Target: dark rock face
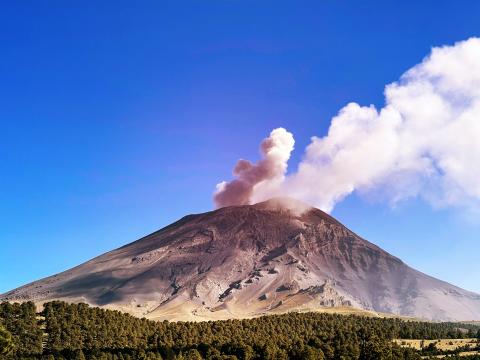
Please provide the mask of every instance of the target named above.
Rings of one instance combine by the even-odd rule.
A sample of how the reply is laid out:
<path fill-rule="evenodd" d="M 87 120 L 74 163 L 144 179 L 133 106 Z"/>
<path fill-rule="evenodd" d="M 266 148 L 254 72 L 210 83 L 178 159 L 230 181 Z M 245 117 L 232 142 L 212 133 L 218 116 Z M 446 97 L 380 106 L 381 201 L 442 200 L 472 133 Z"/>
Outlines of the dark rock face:
<path fill-rule="evenodd" d="M 155 318 L 205 318 L 216 312 L 233 317 L 252 316 L 269 312 L 344 306 L 438 320 L 480 320 L 480 296 L 428 276 L 410 268 L 398 259 L 358 236 L 330 216 L 319 210 L 289 199 L 273 199 L 256 205 L 229 207 L 202 214 L 188 216 L 144 238 L 93 259 L 72 269 L 14 290 L 1 296 L 5 300 L 33 300 L 39 302 L 54 299 L 63 299 L 69 301 L 85 301 L 95 305 L 115 307 L 141 315 L 150 315 Z"/>

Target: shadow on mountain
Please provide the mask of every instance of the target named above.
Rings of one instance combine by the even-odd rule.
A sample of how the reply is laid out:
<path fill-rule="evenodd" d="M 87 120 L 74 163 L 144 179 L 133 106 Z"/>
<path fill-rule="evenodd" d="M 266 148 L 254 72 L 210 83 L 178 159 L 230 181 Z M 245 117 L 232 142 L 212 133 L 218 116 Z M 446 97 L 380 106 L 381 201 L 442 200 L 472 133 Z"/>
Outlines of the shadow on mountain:
<path fill-rule="evenodd" d="M 124 297 L 122 293 L 115 290 L 121 287 L 127 280 L 117 278 L 107 273 L 93 273 L 73 279 L 65 283 L 59 290 L 62 296 L 75 298 L 78 297 L 87 297 L 84 295 L 89 294 L 87 300 L 98 305 L 105 305 L 112 302 L 122 301 Z"/>

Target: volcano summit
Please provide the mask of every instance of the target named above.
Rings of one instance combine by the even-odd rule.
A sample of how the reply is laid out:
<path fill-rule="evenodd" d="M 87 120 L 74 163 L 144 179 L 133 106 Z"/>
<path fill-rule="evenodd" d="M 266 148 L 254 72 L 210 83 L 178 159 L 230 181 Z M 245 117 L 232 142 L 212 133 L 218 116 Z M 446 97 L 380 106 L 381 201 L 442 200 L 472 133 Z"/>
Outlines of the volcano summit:
<path fill-rule="evenodd" d="M 232 206 L 201 214 L 189 215 L 170 225 L 141 239 L 100 256 L 69 270 L 18 288 L 0 296 L 1 300 L 43 302 L 56 299 L 72 302 L 82 302 L 126 311 L 153 319 L 198 320 L 247 317 L 294 310 L 359 309 L 436 320 L 480 320 L 480 296 L 431 277 L 413 269 L 375 245 L 361 238 L 330 216 L 320 210 L 291 199 L 276 198 L 254 205 Z"/>

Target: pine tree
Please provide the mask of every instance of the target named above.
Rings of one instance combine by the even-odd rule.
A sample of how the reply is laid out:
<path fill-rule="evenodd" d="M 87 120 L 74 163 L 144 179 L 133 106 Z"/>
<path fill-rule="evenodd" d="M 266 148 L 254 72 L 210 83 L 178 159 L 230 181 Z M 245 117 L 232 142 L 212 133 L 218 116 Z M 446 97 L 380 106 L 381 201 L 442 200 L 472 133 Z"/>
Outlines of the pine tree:
<path fill-rule="evenodd" d="M 200 353 L 197 349 L 191 349 L 186 353 L 185 358 L 187 360 L 203 360 L 203 359 Z"/>
<path fill-rule="evenodd" d="M 85 356 L 82 350 L 79 350 L 75 351 L 75 354 L 73 358 L 75 360 L 86 360 Z"/>
<path fill-rule="evenodd" d="M 5 355 L 6 355 L 10 354 L 13 350 L 14 345 L 12 336 L 4 327 L 0 325 L 0 354 Z"/>
<path fill-rule="evenodd" d="M 57 301 L 44 304 L 43 319 L 36 317 L 34 303 L 16 304 L 0 303 L 0 321 L 11 336 L 14 347 L 12 359 L 81 359 L 86 357 L 93 360 L 121 360 L 140 359 L 161 360 L 160 352 L 167 359 L 179 358 L 198 360 L 204 356 L 208 359 L 222 360 L 239 358 L 243 360 L 260 359 L 372 359 L 419 359 L 419 352 L 392 344 L 392 339 L 399 338 L 435 339 L 461 336 L 466 337 L 474 335 L 480 337 L 479 327 L 471 324 L 407 322 L 397 319 L 373 318 L 314 313 L 296 313 L 268 316 L 254 319 L 199 322 L 157 322 L 136 318 L 120 312 L 88 307 L 84 304 L 71 304 Z M 43 336 L 46 342 L 42 358 L 41 340 Z M 461 333 L 458 328 L 469 330 Z"/>

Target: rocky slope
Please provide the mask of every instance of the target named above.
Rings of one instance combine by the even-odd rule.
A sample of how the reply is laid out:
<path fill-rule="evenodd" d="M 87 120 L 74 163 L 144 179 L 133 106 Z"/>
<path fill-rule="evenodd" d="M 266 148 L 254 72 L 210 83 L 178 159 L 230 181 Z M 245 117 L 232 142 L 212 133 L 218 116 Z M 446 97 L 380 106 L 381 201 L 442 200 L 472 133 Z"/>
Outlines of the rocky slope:
<path fill-rule="evenodd" d="M 202 214 L 188 216 L 144 238 L 93 259 L 68 271 L 29 284 L 1 295 L 0 299 L 14 301 L 32 300 L 39 303 L 53 299 L 77 301 L 128 311 L 134 314 L 157 319 L 194 320 L 256 316 L 260 314 L 294 310 L 351 309 L 355 308 L 436 320 L 480 320 L 480 295 L 469 292 L 416 271 L 381 249 L 356 235 L 333 218 L 321 211 L 290 199 L 273 199 L 256 205 L 229 207 Z"/>

